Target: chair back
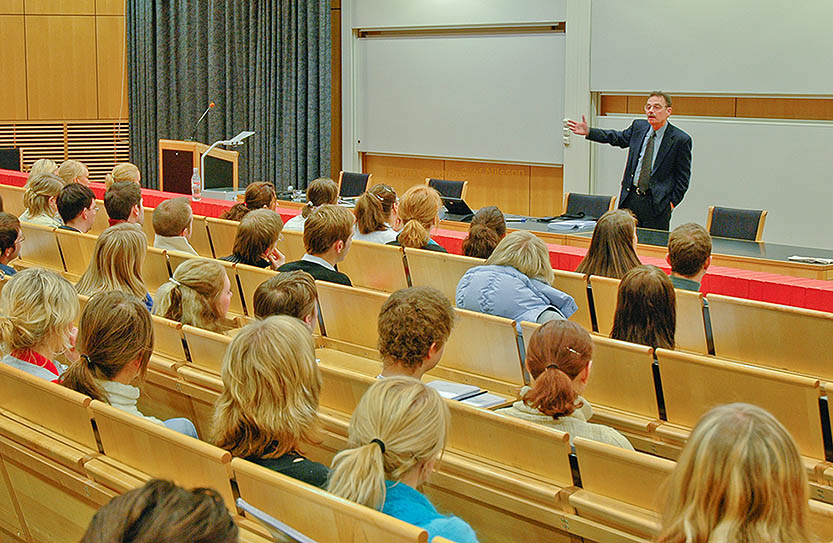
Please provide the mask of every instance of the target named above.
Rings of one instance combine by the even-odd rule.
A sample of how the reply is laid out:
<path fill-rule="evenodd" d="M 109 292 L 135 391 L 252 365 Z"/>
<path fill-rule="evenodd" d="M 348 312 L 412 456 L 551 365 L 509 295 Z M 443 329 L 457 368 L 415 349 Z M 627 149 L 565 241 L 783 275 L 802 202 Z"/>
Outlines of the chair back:
<path fill-rule="evenodd" d="M 145 286 L 153 296 L 161 285 L 168 281 L 170 274 L 168 264 L 168 259 L 166 251 L 152 247 L 148 247 L 146 252 L 142 270 L 142 276 Z"/>
<path fill-rule="evenodd" d="M 107 228 L 109 227 L 109 219 L 105 210 L 104 201 L 96 198 L 96 205 L 99 211 L 96 214 L 93 224 L 87 234 L 89 234 L 97 236 Z M 153 238 L 151 238 L 151 245 Z"/>
<path fill-rule="evenodd" d="M 284 238 L 278 242 L 277 247 L 280 252 L 285 256 L 287 262 L 290 262 L 300 260 L 304 255 L 306 251 L 303 239 L 303 232 L 298 231 L 284 230 L 281 235 Z"/>
<path fill-rule="evenodd" d="M 141 226 L 147 238 L 148 244 L 149 246 L 153 246 L 155 237 L 155 231 L 153 227 L 153 222 L 152 218 L 153 212 L 155 208 L 144 207 L 144 217 L 143 222 Z"/>
<path fill-rule="evenodd" d="M 351 247 L 344 261 L 338 264 L 339 271 L 347 275 L 354 286 L 391 293 L 408 287 L 402 247 L 391 246 L 375 243 L 356 240 L 352 242 Z"/>
<path fill-rule="evenodd" d="M 486 260 L 435 251 L 405 247 L 406 262 L 410 277 L 412 286 L 423 286 L 435 288 L 441 292 L 454 304 L 456 296 L 456 287 L 462 277 L 470 268 L 484 264 Z"/>
<path fill-rule="evenodd" d="M 465 200 L 467 192 L 468 181 L 461 181 L 449 180 L 430 178 L 426 178 L 426 185 L 437 190 L 442 197 L 451 198 L 455 198 Z"/>
<path fill-rule="evenodd" d="M 215 255 L 212 250 L 211 243 L 208 232 L 206 217 L 201 215 L 193 215 L 192 232 L 190 240 L 190 244 L 199 255 L 206 258 L 224 257 L 228 255 Z"/>
<path fill-rule="evenodd" d="M 225 257 L 232 254 L 235 239 L 239 222 L 211 217 L 206 217 L 205 219 L 209 238 L 212 250 L 212 254 L 217 258 Z"/>
<path fill-rule="evenodd" d="M 705 317 L 703 309 L 703 295 L 697 292 L 679 289 L 675 289 L 676 301 L 676 324 L 675 343 L 677 349 L 702 354 L 709 354 L 705 323 Z"/>
<path fill-rule="evenodd" d="M 189 349 L 191 363 L 198 367 L 216 375 L 220 375 L 223 357 L 228 346 L 231 342 L 232 338 L 228 336 L 189 325 L 182 325 L 182 332 Z"/>
<path fill-rule="evenodd" d="M 620 280 L 612 278 L 600 276 L 589 276 L 597 326 L 597 331 L 604 336 L 609 336 L 613 327 L 618 298 L 618 292 Z"/>
<path fill-rule="evenodd" d="M 344 198 L 358 197 L 366 191 L 369 185 L 372 174 L 351 172 L 340 171 L 338 181 L 339 193 L 339 197 Z"/>
<path fill-rule="evenodd" d="M 19 217 L 25 210 L 25 207 L 23 201 L 24 188 L 11 185 L 0 184 L 0 197 L 2 197 L 3 205 L 5 211 Z"/>
<path fill-rule="evenodd" d="M 320 313 L 324 326 L 323 333 L 327 338 L 341 342 L 359 346 L 376 351 L 378 336 L 377 322 L 380 309 L 390 295 L 384 293 L 322 281 L 316 281 L 316 288 L 318 292 Z"/>
<path fill-rule="evenodd" d="M 709 206 L 707 221 L 707 229 L 711 236 L 756 241 L 761 241 L 767 210 L 754 210 Z"/>
<path fill-rule="evenodd" d="M 182 324 L 156 315 L 152 315 L 152 319 L 154 332 L 154 342 L 153 355 L 164 359 L 169 362 L 182 364 L 187 362 L 188 358 L 183 343 Z"/>
<path fill-rule="evenodd" d="M 20 252 L 20 259 L 28 265 L 34 265 L 60 272 L 65 271 L 60 249 L 54 227 L 24 222 L 21 221 L 21 231 L 25 240 L 21 245 Z"/>
<path fill-rule="evenodd" d="M 578 215 L 583 214 L 583 217 L 589 219 L 597 219 L 606 212 L 614 209 L 616 197 L 614 196 L 584 194 L 567 192 L 564 197 L 565 201 L 564 204 L 565 214 L 572 215 Z"/>
<path fill-rule="evenodd" d="M 573 297 L 579 309 L 568 319 L 580 325 L 588 331 L 592 331 L 592 320 L 588 296 L 587 281 L 587 277 L 583 274 L 561 270 L 554 270 L 554 276 L 553 287 Z"/>
<path fill-rule="evenodd" d="M 253 297 L 255 291 L 259 285 L 278 274 L 276 271 L 243 264 L 237 264 L 235 269 L 238 277 L 248 315 L 254 318 L 254 302 Z"/>
<path fill-rule="evenodd" d="M 95 235 L 57 228 L 55 232 L 68 274 L 78 277 L 84 273 L 92 259 L 97 238 Z"/>

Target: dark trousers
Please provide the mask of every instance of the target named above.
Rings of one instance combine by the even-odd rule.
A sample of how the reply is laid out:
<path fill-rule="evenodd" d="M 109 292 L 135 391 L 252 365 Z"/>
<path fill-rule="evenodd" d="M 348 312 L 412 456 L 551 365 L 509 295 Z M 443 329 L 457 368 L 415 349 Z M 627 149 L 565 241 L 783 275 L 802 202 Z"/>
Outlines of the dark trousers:
<path fill-rule="evenodd" d="M 631 190 L 620 207 L 631 210 L 637 218 L 638 222 L 638 227 L 669 231 L 671 214 L 672 210 L 669 204 L 665 209 L 657 211 L 654 206 L 653 199 L 650 193 L 640 195 L 636 193 L 636 190 Z"/>

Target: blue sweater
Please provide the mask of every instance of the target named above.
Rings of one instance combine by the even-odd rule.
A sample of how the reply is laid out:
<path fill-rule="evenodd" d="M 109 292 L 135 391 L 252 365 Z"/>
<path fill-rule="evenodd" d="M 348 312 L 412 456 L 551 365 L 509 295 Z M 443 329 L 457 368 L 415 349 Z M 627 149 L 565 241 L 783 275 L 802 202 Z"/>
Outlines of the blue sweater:
<path fill-rule="evenodd" d="M 452 515 L 447 516 L 441 515 L 424 495 L 406 484 L 392 481 L 386 481 L 386 497 L 382 512 L 426 530 L 430 542 L 436 536 L 441 536 L 457 543 L 478 543 L 477 536 L 470 526 L 460 518 Z"/>

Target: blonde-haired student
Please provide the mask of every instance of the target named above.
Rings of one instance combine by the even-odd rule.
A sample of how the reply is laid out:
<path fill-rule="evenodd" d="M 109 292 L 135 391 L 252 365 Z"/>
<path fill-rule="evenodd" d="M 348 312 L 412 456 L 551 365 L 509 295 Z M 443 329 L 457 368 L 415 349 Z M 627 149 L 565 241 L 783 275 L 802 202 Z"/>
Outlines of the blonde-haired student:
<path fill-rule="evenodd" d="M 34 176 L 46 173 L 56 175 L 58 174 L 59 167 L 52 159 L 42 158 L 34 162 L 30 169 L 29 174 L 30 178 Z"/>
<path fill-rule="evenodd" d="M 63 353 L 71 360 L 77 359 L 77 355 L 74 349 L 77 330 L 73 323 L 79 313 L 79 303 L 77 295 L 71 284 L 56 273 L 39 268 L 29 268 L 14 275 L 5 286 L 0 294 L 0 342 L 3 352 L 8 353 L 0 362 L 17 368 L 38 377 L 52 381 L 56 380 L 65 370 L 64 366 L 53 358 Z"/>
<path fill-rule="evenodd" d="M 439 212 L 442 205 L 442 200 L 438 192 L 433 188 L 423 185 L 418 185 L 410 188 L 403 194 L 399 202 L 398 215 L 403 226 L 396 239 L 387 245 L 391 245 L 425 249 L 440 252 L 448 251 L 430 237 L 430 231 L 439 224 Z"/>
<path fill-rule="evenodd" d="M 797 447 L 787 430 L 770 414 L 761 408 L 747 404 L 735 403 L 714 408 L 703 416 L 695 427 L 667 484 L 664 499 L 665 506 L 658 543 L 687 543 L 691 542 L 730 543 L 750 542 L 805 543 L 817 540 L 810 535 L 808 524 L 808 508 L 809 490 L 806 471 Z"/>
<path fill-rule="evenodd" d="M 351 417 L 347 448 L 336 455 L 333 460 L 328 489 L 331 493 L 375 509 L 425 529 L 431 541 L 435 536 L 441 536 L 459 543 L 475 543 L 478 539 L 471 527 L 459 517 L 442 515 L 418 489 L 428 480 L 444 450 L 450 419 L 449 409 L 437 392 L 413 378 L 397 376 L 378 380 L 365 393 Z"/>
<path fill-rule="evenodd" d="M 83 162 L 72 160 L 66 160 L 58 168 L 57 174 L 63 181 L 65 185 L 72 183 L 77 183 L 85 186 L 89 186 L 89 170 Z"/>
<path fill-rule="evenodd" d="M 189 325 L 220 333 L 226 333 L 233 325 L 226 317 L 232 296 L 231 283 L 223 266 L 214 260 L 204 259 L 189 259 L 179 265 L 171 278 L 157 290 L 153 314 Z"/>
<path fill-rule="evenodd" d="M 48 173 L 30 175 L 24 187 L 23 201 L 25 210 L 19 217 L 20 221 L 58 228 L 63 224 L 58 216 L 57 199 L 64 186 L 63 181 L 56 175 Z"/>
<path fill-rule="evenodd" d="M 143 381 L 154 344 L 154 333 L 150 315 L 140 299 L 128 293 L 113 290 L 99 293 L 90 298 L 81 315 L 78 334 L 77 349 L 80 356 L 61 376 L 61 384 L 69 388 L 129 413 L 168 427 L 196 438 L 197 434 L 192 422 L 184 418 L 176 418 L 165 421 L 145 415 L 136 406 L 141 393 L 137 385 Z"/>
<path fill-rule="evenodd" d="M 127 223 L 119 223 L 104 230 L 99 236 L 95 245 L 92 259 L 76 285 L 77 293 L 87 296 L 110 290 L 120 290 L 142 299 L 148 311 L 152 311 L 153 301 L 142 279 L 142 269 L 147 247 L 147 236 L 138 225 Z"/>
<path fill-rule="evenodd" d="M 131 163 L 120 163 L 115 166 L 110 173 L 106 174 L 105 179 L 105 186 L 108 190 L 114 183 L 127 181 L 140 185 L 141 183 L 141 173 L 138 168 L 138 167 Z"/>
<path fill-rule="evenodd" d="M 317 317 L 317 304 L 318 296 L 314 278 L 306 272 L 302 271 L 280 272 L 259 285 L 253 295 L 254 312 L 257 319 L 263 319 L 275 315 L 286 315 L 300 319 L 311 331 L 315 328 Z"/>
<path fill-rule="evenodd" d="M 307 328 L 298 319 L 287 316 L 272 316 L 247 325 L 234 337 L 223 358 L 221 374 L 224 385 L 222 393 L 215 406 L 214 441 L 216 445 L 229 451 L 235 456 L 242 457 L 275 471 L 316 486 L 324 488 L 328 473 L 326 466 L 306 459 L 302 453 L 304 445 L 317 442 L 319 438 L 318 408 L 321 379 L 315 359 L 313 340 Z"/>

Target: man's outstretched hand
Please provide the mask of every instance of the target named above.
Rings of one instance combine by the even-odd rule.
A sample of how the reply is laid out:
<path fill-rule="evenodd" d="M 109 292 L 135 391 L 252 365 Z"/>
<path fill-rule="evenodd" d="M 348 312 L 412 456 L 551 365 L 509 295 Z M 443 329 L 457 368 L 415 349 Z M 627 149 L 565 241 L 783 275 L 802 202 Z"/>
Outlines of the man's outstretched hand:
<path fill-rule="evenodd" d="M 582 120 L 579 122 L 571 120 L 567 120 L 567 127 L 574 133 L 578 135 L 585 136 L 589 135 L 589 126 L 584 115 L 582 115 Z"/>

